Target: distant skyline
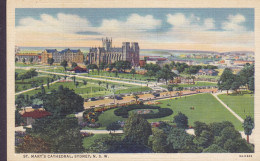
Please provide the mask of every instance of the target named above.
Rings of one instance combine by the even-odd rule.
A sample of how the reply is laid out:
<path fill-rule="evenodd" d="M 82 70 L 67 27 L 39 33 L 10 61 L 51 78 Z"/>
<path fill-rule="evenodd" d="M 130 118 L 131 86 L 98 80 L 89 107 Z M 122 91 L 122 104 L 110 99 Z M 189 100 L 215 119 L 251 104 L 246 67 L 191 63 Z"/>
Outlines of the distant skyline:
<path fill-rule="evenodd" d="M 121 9 L 117 8 L 104 9 L 100 8 L 71 9 L 59 8 L 16 8 L 15 20 L 16 32 L 16 46 L 44 47 L 96 47 L 101 46 L 101 39 L 106 37 L 113 38 L 113 46 L 120 47 L 123 41 L 132 41 L 139 42 L 140 49 L 156 49 L 179 50 L 191 50 L 214 51 L 222 52 L 225 51 L 254 51 L 254 9 L 242 8 L 231 9 L 227 8 L 223 9 L 210 8 L 206 9 L 178 8 L 163 8 L 159 9 L 139 8 L 138 9 L 128 8 Z"/>

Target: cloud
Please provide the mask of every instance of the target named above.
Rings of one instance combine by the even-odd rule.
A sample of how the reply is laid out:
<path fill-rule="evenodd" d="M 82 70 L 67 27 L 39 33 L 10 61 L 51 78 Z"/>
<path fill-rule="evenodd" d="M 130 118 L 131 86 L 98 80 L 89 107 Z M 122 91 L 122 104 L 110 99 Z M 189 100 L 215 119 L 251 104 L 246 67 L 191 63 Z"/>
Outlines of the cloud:
<path fill-rule="evenodd" d="M 19 26 L 17 27 L 17 31 L 32 31 L 48 33 L 55 33 L 59 32 L 66 33 L 72 33 L 83 32 L 88 30 L 92 27 L 88 20 L 77 15 L 60 13 L 56 17 L 46 14 L 41 14 L 39 20 L 28 17 L 20 20 L 19 22 Z"/>
<path fill-rule="evenodd" d="M 239 14 L 235 15 L 229 15 L 225 22 L 220 22 L 222 30 L 216 30 L 216 21 L 212 18 L 204 18 L 204 19 L 193 14 L 187 15 L 182 13 L 170 14 L 165 15 L 166 21 L 172 26 L 167 30 L 162 30 L 162 24 L 164 19 L 156 19 L 153 15 L 149 14 L 147 15 L 131 14 L 123 20 L 121 19 L 100 19 L 101 23 L 99 26 L 94 27 L 89 20 L 78 15 L 74 14 L 68 14 L 60 13 L 54 16 L 47 14 L 41 14 L 39 19 L 28 17 L 21 19 L 16 27 L 16 44 L 23 46 L 66 46 L 70 47 L 77 46 L 101 46 L 101 37 L 113 37 L 113 46 L 121 46 L 123 41 L 135 41 L 139 42 L 141 48 L 148 48 L 181 49 L 195 49 L 202 50 L 203 46 L 207 51 L 211 48 L 214 50 L 221 50 L 231 47 L 235 49 L 242 48 L 254 48 L 254 32 L 246 31 L 242 24 L 245 22 L 245 17 Z"/>
<path fill-rule="evenodd" d="M 172 25 L 174 29 L 182 29 L 184 28 L 192 30 L 206 30 L 215 29 L 215 21 L 211 18 L 204 19 L 204 21 L 199 17 L 198 17 L 193 14 L 186 16 L 182 13 L 177 13 L 175 14 L 168 14 L 166 15 L 167 19 L 167 22 Z"/>
<path fill-rule="evenodd" d="M 133 34 L 140 34 L 140 33 L 152 30 L 157 29 L 160 27 L 161 27 L 161 20 L 156 19 L 151 15 L 139 16 L 141 15 L 136 14 L 132 14 L 124 21 L 120 21 L 116 19 L 106 19 L 102 20 L 102 24 L 101 25 L 98 29 L 98 31 L 104 34 L 113 35 L 126 35 L 126 32 Z"/>
<path fill-rule="evenodd" d="M 243 15 L 239 14 L 235 15 L 229 15 L 227 19 L 228 20 L 222 23 L 222 28 L 223 30 L 232 31 L 245 31 L 246 29 L 243 25 L 243 24 L 246 20 L 246 19 Z"/>

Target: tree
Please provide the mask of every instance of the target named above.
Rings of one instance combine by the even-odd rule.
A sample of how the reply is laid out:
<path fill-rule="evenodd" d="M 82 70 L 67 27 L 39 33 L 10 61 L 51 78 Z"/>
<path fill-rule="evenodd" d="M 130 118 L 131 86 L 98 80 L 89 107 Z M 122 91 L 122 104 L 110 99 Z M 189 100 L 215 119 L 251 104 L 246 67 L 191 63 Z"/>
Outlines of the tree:
<path fill-rule="evenodd" d="M 128 61 L 117 61 L 115 64 L 115 68 L 119 71 L 123 70 L 125 72 L 126 69 L 131 69 L 131 63 Z"/>
<path fill-rule="evenodd" d="M 218 82 L 218 88 L 221 90 L 227 90 L 227 95 L 228 93 L 228 92 L 231 88 L 232 84 L 235 80 L 235 75 L 233 74 L 231 69 L 227 68 L 225 68 L 225 69 L 220 77 L 219 81 Z"/>
<path fill-rule="evenodd" d="M 181 95 L 181 91 L 183 91 L 183 87 L 177 87 L 177 89 L 175 90 L 179 91 L 179 95 L 181 98 L 182 93 Z"/>
<path fill-rule="evenodd" d="M 146 72 L 145 75 L 151 78 L 151 77 L 156 75 L 155 74 L 152 70 L 150 70 Z"/>
<path fill-rule="evenodd" d="M 23 94 L 20 94 L 20 96 L 19 94 L 15 100 L 16 107 L 19 108 L 26 107 L 27 103 L 26 105 L 26 101 L 25 98 Z"/>
<path fill-rule="evenodd" d="M 130 72 L 130 74 L 132 74 L 134 78 L 135 73 L 136 75 L 136 70 L 134 69 L 133 68 Z"/>
<path fill-rule="evenodd" d="M 99 88 L 102 83 L 100 80 L 98 83 L 99 86 Z"/>
<path fill-rule="evenodd" d="M 75 82 L 76 89 L 78 87 L 79 83 L 80 82 Z"/>
<path fill-rule="evenodd" d="M 104 70 L 106 67 L 107 66 L 105 62 L 101 62 L 99 66 L 99 69 Z"/>
<path fill-rule="evenodd" d="M 66 71 L 66 67 L 68 66 L 68 62 L 65 60 L 63 60 L 60 65 L 63 66 L 65 71 Z"/>
<path fill-rule="evenodd" d="M 193 79 L 193 84 L 195 84 L 194 80 L 197 78 L 195 76 L 191 76 L 192 81 Z"/>
<path fill-rule="evenodd" d="M 29 135 L 25 135 L 27 136 L 24 136 L 23 143 L 17 146 L 16 151 L 19 153 L 50 153 L 51 151 L 51 144 L 42 139 L 41 138 Z"/>
<path fill-rule="evenodd" d="M 108 65 L 109 71 L 110 73 L 112 71 L 115 66 L 115 63 L 112 63 Z"/>
<path fill-rule="evenodd" d="M 166 82 L 166 86 L 168 84 L 168 80 L 172 80 L 173 78 L 177 76 L 176 74 L 171 71 L 168 67 L 163 67 L 161 70 L 156 73 L 157 80 L 158 79 L 164 79 Z"/>
<path fill-rule="evenodd" d="M 76 81 L 76 77 L 74 76 L 72 78 L 75 85 Z"/>
<path fill-rule="evenodd" d="M 161 67 L 157 64 L 155 64 L 149 63 L 151 64 L 147 64 L 144 66 L 144 70 L 145 69 L 148 71 L 152 71 L 153 73 L 157 73 L 160 69 L 161 71 Z"/>
<path fill-rule="evenodd" d="M 42 83 L 41 86 L 41 90 L 42 94 L 45 94 L 45 89 Z"/>
<path fill-rule="evenodd" d="M 175 86 L 171 85 L 168 85 L 167 88 L 168 91 L 171 92 L 173 91 L 173 87 Z"/>
<path fill-rule="evenodd" d="M 87 81 L 85 80 L 83 80 L 83 84 L 86 85 L 87 85 Z"/>
<path fill-rule="evenodd" d="M 136 101 L 137 103 L 137 101 L 140 97 L 136 94 L 134 94 L 133 97 Z"/>
<path fill-rule="evenodd" d="M 247 116 L 243 123 L 243 126 L 245 135 L 247 135 L 247 143 L 249 143 L 249 135 L 253 134 L 252 133 L 253 128 L 254 130 L 254 120 L 249 116 Z"/>
<path fill-rule="evenodd" d="M 199 146 L 203 148 L 206 148 L 211 145 L 214 139 L 214 136 L 212 132 L 207 130 L 203 130 L 200 135 L 201 136 L 196 136 L 194 139 L 194 143 Z"/>
<path fill-rule="evenodd" d="M 35 122 L 32 126 L 32 129 L 27 131 L 29 134 L 32 133 L 51 143 L 51 152 L 54 153 L 78 153 L 83 152 L 82 142 L 82 138 L 81 136 L 77 118 L 68 118 L 66 117 L 62 118 L 53 116 L 49 116 L 49 117 L 38 119 Z"/>
<path fill-rule="evenodd" d="M 222 121 L 224 122 L 214 122 L 209 124 L 208 126 L 210 130 L 211 132 L 212 130 L 213 135 L 216 136 L 220 136 L 223 129 L 227 127 L 235 128 L 234 127 L 234 126 L 231 122 L 227 121 Z"/>
<path fill-rule="evenodd" d="M 184 114 L 180 112 L 175 116 L 174 117 L 174 122 L 176 123 L 177 127 L 182 128 L 188 128 L 188 117 Z"/>
<path fill-rule="evenodd" d="M 219 146 L 215 144 L 210 145 L 208 148 L 207 148 L 203 150 L 203 153 L 227 153 L 229 152 L 225 150 Z"/>
<path fill-rule="evenodd" d="M 250 78 L 254 76 L 254 64 L 250 65 L 251 64 L 246 64 L 244 67 L 238 74 L 239 75 L 241 80 L 241 84 L 247 86 L 247 87 L 249 86 Z"/>
<path fill-rule="evenodd" d="M 159 153 L 163 153 L 168 152 L 169 146 L 168 144 L 167 146 L 167 135 L 162 129 L 154 128 L 152 130 L 153 134 L 152 141 L 152 148 L 153 152 Z"/>
<path fill-rule="evenodd" d="M 29 59 L 30 63 L 31 65 L 33 61 L 33 58 L 31 58 Z"/>
<path fill-rule="evenodd" d="M 255 88 L 255 81 L 254 76 L 251 76 L 249 79 L 248 86 L 249 90 L 253 92 L 254 92 Z"/>
<path fill-rule="evenodd" d="M 183 150 L 187 150 L 191 148 L 188 148 L 194 143 L 192 142 L 193 138 L 191 135 L 187 134 L 185 130 L 180 128 L 172 128 L 169 133 L 168 137 L 167 138 L 167 144 L 171 146 L 171 149 L 173 149 L 175 153 L 176 152 Z"/>
<path fill-rule="evenodd" d="M 49 78 L 47 78 L 47 87 L 49 90 L 49 82 L 50 84 Z"/>
<path fill-rule="evenodd" d="M 194 130 L 196 136 L 200 136 L 203 130 L 209 130 L 209 128 L 207 124 L 199 121 L 195 121 L 194 124 L 194 128 L 193 126 Z"/>
<path fill-rule="evenodd" d="M 20 126 L 23 122 L 24 124 L 24 121 L 22 117 L 21 118 L 21 114 L 20 114 L 18 109 L 16 109 L 15 112 L 15 125 L 16 125 Z"/>
<path fill-rule="evenodd" d="M 74 68 L 78 66 L 77 63 L 73 62 L 72 61 L 71 67 Z"/>
<path fill-rule="evenodd" d="M 53 114 L 53 115 L 58 116 L 64 117 L 69 114 L 71 114 L 75 112 L 78 112 L 83 111 L 83 104 L 84 100 L 81 96 L 77 94 L 72 90 L 71 90 L 68 88 L 63 88 L 62 84 L 58 89 L 57 91 L 55 90 L 51 91 L 51 93 L 47 95 L 44 101 L 44 103 L 43 105 L 45 109 Z"/>
<path fill-rule="evenodd" d="M 53 58 L 49 58 L 48 57 L 47 62 L 51 67 L 53 65 L 54 61 L 54 59 Z"/>
<path fill-rule="evenodd" d="M 115 130 L 119 130 L 121 127 L 121 126 L 118 122 L 114 122 L 110 124 L 106 127 L 107 132 L 108 131 L 110 131 L 110 134 L 112 130 L 113 131 L 115 132 Z"/>
<path fill-rule="evenodd" d="M 148 143 L 148 139 L 149 137 L 152 133 L 151 126 L 149 122 L 141 117 L 141 116 L 135 113 L 131 113 L 129 117 L 126 121 L 125 123 L 124 130 L 125 139 L 130 142 L 138 144 L 147 145 Z"/>
<path fill-rule="evenodd" d="M 26 61 L 24 57 L 22 60 L 22 61 L 25 65 L 25 61 Z"/>
<path fill-rule="evenodd" d="M 95 64 L 89 64 L 87 68 L 92 70 L 97 69 L 98 69 L 98 66 Z"/>
<path fill-rule="evenodd" d="M 215 143 L 219 146 L 225 149 L 224 146 L 225 143 L 229 140 L 235 141 L 236 140 L 240 138 L 241 138 L 241 134 L 236 130 L 235 129 L 234 127 L 225 127 L 221 132 L 220 136 L 215 139 Z"/>
<path fill-rule="evenodd" d="M 238 93 L 238 89 L 239 89 L 241 85 L 241 81 L 239 80 L 241 80 L 239 75 L 234 75 L 234 81 L 231 85 L 231 89 L 235 91 L 237 92 L 235 93 Z"/>

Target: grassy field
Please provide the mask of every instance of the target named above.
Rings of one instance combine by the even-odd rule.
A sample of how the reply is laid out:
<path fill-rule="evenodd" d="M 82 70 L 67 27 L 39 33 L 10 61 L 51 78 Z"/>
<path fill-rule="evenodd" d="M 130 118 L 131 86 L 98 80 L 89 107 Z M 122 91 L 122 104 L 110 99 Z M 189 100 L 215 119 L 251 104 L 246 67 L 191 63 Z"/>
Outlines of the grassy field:
<path fill-rule="evenodd" d="M 38 85 L 39 86 L 42 84 L 46 84 L 47 82 L 48 77 L 51 82 L 51 79 L 56 80 L 57 80 L 58 77 L 56 75 L 56 78 L 53 78 L 53 76 L 48 74 L 44 74 L 38 73 L 38 76 L 27 79 L 21 80 L 16 80 L 15 83 L 15 92 L 18 92 L 32 88 L 31 84 L 34 82 L 36 82 Z M 15 72 L 19 73 L 19 74 L 27 72 L 25 71 L 27 70 L 20 69 L 16 69 Z"/>
<path fill-rule="evenodd" d="M 217 84 L 218 83 L 210 82 L 201 82 L 197 81 L 199 82 L 195 82 L 195 84 L 178 84 L 178 87 L 192 87 L 207 86 L 216 86 Z M 166 88 L 167 88 L 167 85 L 161 85 L 161 87 Z"/>
<path fill-rule="evenodd" d="M 86 150 L 88 148 L 93 144 L 94 144 L 97 139 L 101 139 L 102 138 L 107 137 L 110 135 L 108 134 L 96 134 L 94 135 L 89 137 L 85 137 L 83 140 L 83 146 Z"/>
<path fill-rule="evenodd" d="M 199 121 L 207 123 L 215 122 L 228 121 L 232 122 L 236 128 L 236 129 L 241 130 L 242 130 L 242 125 L 240 121 L 238 120 L 225 108 L 210 94 L 198 94 L 200 95 L 189 96 L 176 99 L 171 99 L 159 101 L 163 104 L 158 105 L 163 108 L 168 108 L 172 109 L 174 113 L 171 115 L 166 117 L 153 119 L 148 119 L 149 122 L 164 121 L 168 122 L 172 122 L 173 121 L 173 117 L 179 113 L 177 112 L 181 112 L 185 114 L 189 119 L 189 125 L 193 126 L 194 121 Z M 109 110 L 105 112 L 99 116 L 99 121 L 97 121 L 103 125 L 104 127 L 111 123 L 119 120 L 122 121 L 127 119 L 117 116 L 114 115 L 114 108 L 113 110 Z M 190 107 L 194 107 L 194 110 L 191 110 Z"/>
<path fill-rule="evenodd" d="M 235 95 L 230 95 L 222 94 L 217 96 L 226 104 L 236 113 L 241 117 L 244 119 L 248 116 L 254 117 L 254 95 L 252 94 L 247 94 L 239 95 L 233 94 Z"/>
<path fill-rule="evenodd" d="M 45 92 L 47 93 L 54 89 L 57 90 L 60 85 L 64 85 L 63 86 L 73 90 L 84 98 L 88 98 L 102 96 L 109 95 L 113 94 L 113 89 L 110 87 L 114 84 L 115 94 L 118 94 L 129 93 L 152 90 L 148 87 L 144 87 L 140 88 L 139 86 L 120 84 L 114 83 L 110 83 L 102 82 L 99 86 L 98 82 L 100 81 L 90 80 L 86 80 L 88 85 L 84 85 L 82 81 L 85 79 L 80 79 L 76 78 L 76 79 L 79 83 L 78 87 L 76 88 L 73 81 L 71 82 L 58 82 L 54 84 L 50 85 L 50 88 L 45 87 Z M 38 89 L 24 93 L 26 95 L 33 95 L 41 91 L 40 87 Z M 34 80 L 39 79 L 43 79 L 43 84 L 47 84 L 47 77 L 35 77 Z M 27 89 L 31 88 L 31 84 L 27 84 L 26 89 Z M 22 89 L 22 87 L 18 87 L 18 89 Z M 107 85 L 108 83 L 108 89 L 107 87 L 106 89 Z"/>
<path fill-rule="evenodd" d="M 139 74 L 135 74 L 134 77 L 132 74 L 126 73 L 118 73 L 118 77 L 116 77 L 116 73 L 104 71 L 100 71 L 99 75 L 102 76 L 113 77 L 118 78 L 122 78 L 135 80 L 139 80 L 146 81 L 152 79 L 152 80 L 156 80 L 156 78 L 155 77 L 151 77 L 151 78 L 144 75 Z M 98 73 L 95 69 L 95 71 L 92 72 L 92 71 L 87 75 L 89 76 L 93 76 L 91 75 L 97 76 L 98 74 Z"/>
<path fill-rule="evenodd" d="M 20 62 L 16 62 L 15 65 L 15 66 L 20 67 L 31 67 L 39 65 L 40 64 L 34 64 L 36 63 L 31 64 L 27 62 L 26 63 L 26 64 Z"/>

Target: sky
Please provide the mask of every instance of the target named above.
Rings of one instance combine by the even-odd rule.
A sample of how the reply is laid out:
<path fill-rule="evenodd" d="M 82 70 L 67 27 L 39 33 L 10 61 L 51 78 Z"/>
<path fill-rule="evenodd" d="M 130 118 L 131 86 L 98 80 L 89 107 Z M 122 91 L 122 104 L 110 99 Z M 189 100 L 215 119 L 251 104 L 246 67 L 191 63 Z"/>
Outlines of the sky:
<path fill-rule="evenodd" d="M 246 8 L 159 8 L 67 8 L 16 8 L 15 13 L 16 45 L 26 47 L 97 47 L 102 45 L 101 40 L 103 38 L 108 37 L 113 39 L 113 47 L 121 47 L 123 41 L 134 42 L 138 42 L 141 49 L 155 49 L 178 50 L 193 50 L 216 51 L 222 52 L 225 51 L 254 51 L 254 9 Z"/>

